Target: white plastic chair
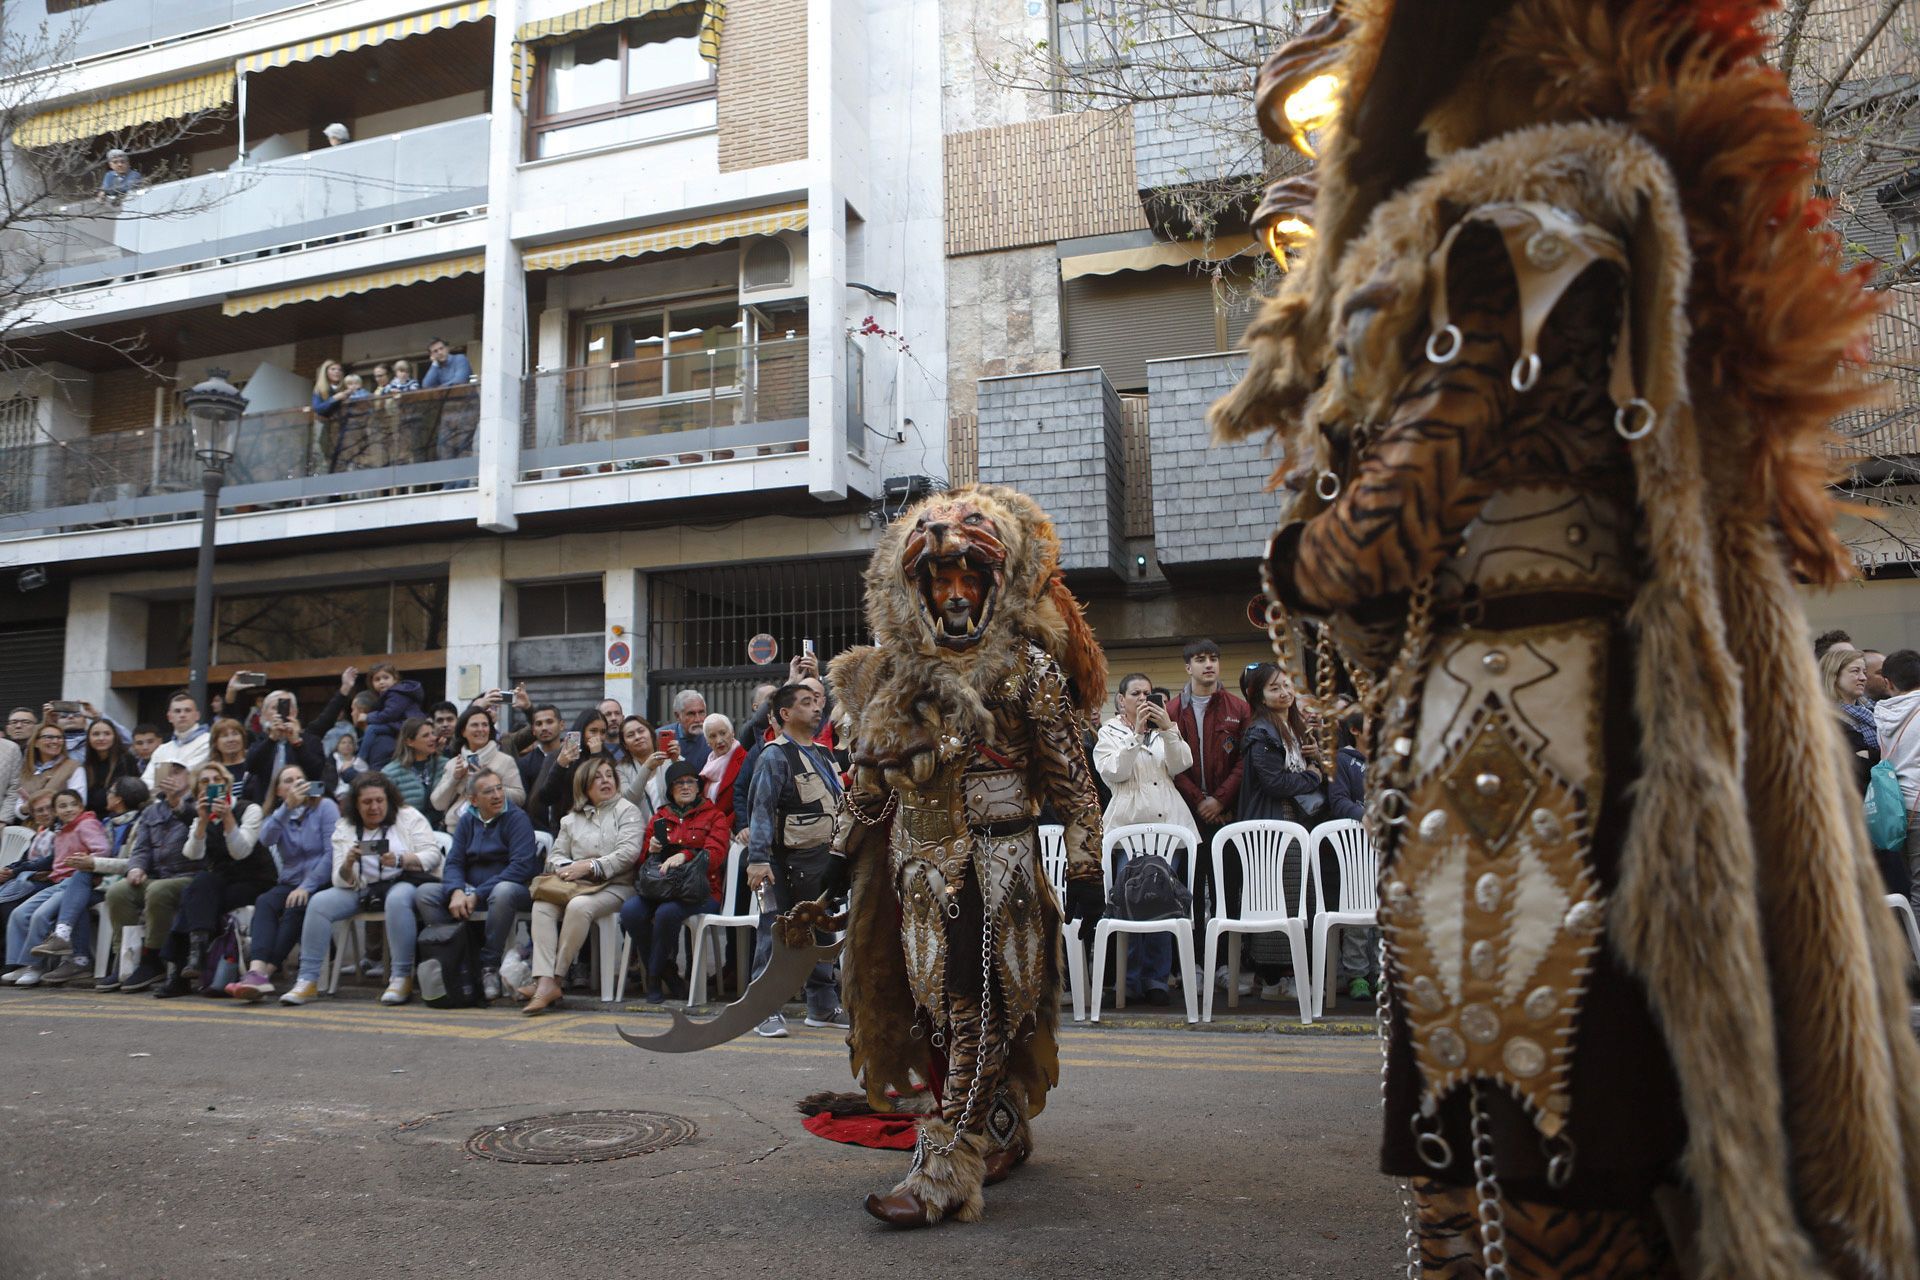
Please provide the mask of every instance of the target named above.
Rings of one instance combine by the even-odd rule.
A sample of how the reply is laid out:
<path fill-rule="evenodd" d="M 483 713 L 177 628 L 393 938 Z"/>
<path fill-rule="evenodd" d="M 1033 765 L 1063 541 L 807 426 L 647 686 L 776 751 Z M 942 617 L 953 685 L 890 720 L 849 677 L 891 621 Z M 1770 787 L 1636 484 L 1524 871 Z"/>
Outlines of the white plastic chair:
<path fill-rule="evenodd" d="M 1064 920 L 1066 871 L 1068 861 L 1064 845 L 1064 827 L 1059 824 L 1043 824 L 1038 830 L 1042 867 L 1062 916 L 1061 938 L 1066 957 L 1073 1021 L 1084 1022 L 1087 1018 L 1087 973 L 1085 949 L 1081 936 L 1081 920 Z"/>
<path fill-rule="evenodd" d="M 114 943 L 113 928 L 104 899 L 93 908 L 95 915 L 93 947 L 94 951 L 94 977 L 96 981 L 104 978 L 113 959 Z M 0 856 L 0 865 L 4 865 L 4 858 Z"/>
<path fill-rule="evenodd" d="M 1173 933 L 1177 949 L 1188 1023 L 1199 1022 L 1198 998 L 1195 988 L 1193 932 L 1190 918 L 1146 921 L 1133 921 L 1102 917 L 1095 930 L 1090 1014 L 1092 1022 L 1099 1023 L 1104 981 L 1107 943 L 1115 935 L 1162 933 Z M 1103 837 L 1102 866 L 1105 883 L 1113 884 L 1116 851 L 1123 857 L 1156 854 L 1178 866 L 1178 855 L 1185 854 L 1185 880 L 1190 893 L 1195 880 L 1197 835 L 1184 827 L 1166 824 L 1138 824 L 1109 829 Z M 1125 964 L 1124 940 L 1117 962 L 1115 1009 L 1125 1008 Z"/>
<path fill-rule="evenodd" d="M 1296 990 L 1303 1024 L 1311 1025 L 1318 1005 L 1309 990 L 1316 971 L 1308 961 L 1306 906 L 1311 874 L 1308 867 L 1311 839 L 1306 829 L 1296 823 L 1274 820 L 1248 820 L 1226 825 L 1212 838 L 1211 855 L 1215 886 L 1229 883 L 1223 868 L 1227 857 L 1238 857 L 1243 874 L 1240 915 L 1228 917 L 1222 902 L 1206 926 L 1204 963 L 1201 972 L 1205 987 L 1203 1021 L 1212 1022 L 1216 985 L 1205 978 L 1215 972 L 1221 935 L 1228 935 L 1228 1005 L 1237 1008 L 1242 934 L 1282 933 L 1286 937 L 1296 972 Z M 1287 899 L 1285 869 L 1290 860 L 1297 866 L 1296 897 L 1291 904 Z"/>
<path fill-rule="evenodd" d="M 1920 926 L 1916 926 L 1916 917 L 1910 901 L 1905 895 L 1889 894 L 1886 899 L 1888 905 L 1900 919 L 1903 926 L 1910 950 L 1917 965 L 1920 965 Z"/>
<path fill-rule="evenodd" d="M 1308 866 L 1314 907 L 1312 972 L 1315 1016 L 1324 1015 L 1325 994 L 1332 983 L 1334 966 L 1329 965 L 1327 953 L 1329 931 L 1334 928 L 1372 927 L 1378 924 L 1377 856 L 1360 822 L 1348 818 L 1323 823 L 1313 831 Z M 1327 911 L 1319 867 L 1321 849 L 1330 847 L 1339 865 L 1339 900 L 1335 910 Z"/>
<path fill-rule="evenodd" d="M 0 830 L 0 865 L 7 865 L 21 857 L 30 845 L 34 834 L 30 827 L 11 825 Z"/>

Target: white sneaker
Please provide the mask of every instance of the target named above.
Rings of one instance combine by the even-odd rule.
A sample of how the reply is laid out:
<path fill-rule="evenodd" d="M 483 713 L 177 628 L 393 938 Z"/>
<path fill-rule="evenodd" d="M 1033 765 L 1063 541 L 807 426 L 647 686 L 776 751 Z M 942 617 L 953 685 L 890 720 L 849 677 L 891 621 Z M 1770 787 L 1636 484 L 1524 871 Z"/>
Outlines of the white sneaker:
<path fill-rule="evenodd" d="M 1214 985 L 1218 988 L 1224 990 L 1229 980 L 1229 969 L 1223 965 L 1216 968 L 1214 979 Z"/>
<path fill-rule="evenodd" d="M 279 997 L 279 1001 L 282 1005 L 297 1006 L 303 1005 L 318 998 L 320 992 L 316 982 L 306 981 L 297 981 L 290 989 Z"/>
<path fill-rule="evenodd" d="M 21 976 L 27 971 L 27 966 L 8 971 L 4 974 L 0 974 L 0 984 L 16 984 Z"/>
<path fill-rule="evenodd" d="M 413 986 L 413 979 L 409 976 L 392 979 L 380 998 L 380 1004 L 393 1006 L 407 1003 L 411 997 Z"/>
<path fill-rule="evenodd" d="M 776 1013 L 770 1015 L 755 1028 L 757 1034 L 766 1038 L 786 1038 L 789 1034 L 786 1022 L 782 1014 Z"/>
<path fill-rule="evenodd" d="M 1282 978 L 1279 982 L 1272 984 L 1263 984 L 1261 988 L 1261 999 L 1271 1001 L 1289 1000 L 1296 998 L 1296 990 L 1294 980 L 1290 978 Z"/>
<path fill-rule="evenodd" d="M 7 976 L 15 985 L 21 987 L 28 987 L 40 985 L 45 972 L 37 966 L 30 966 Z"/>
<path fill-rule="evenodd" d="M 1237 988 L 1238 994 L 1243 997 L 1252 994 L 1255 984 L 1255 979 L 1252 973 L 1243 973 L 1238 977 Z"/>

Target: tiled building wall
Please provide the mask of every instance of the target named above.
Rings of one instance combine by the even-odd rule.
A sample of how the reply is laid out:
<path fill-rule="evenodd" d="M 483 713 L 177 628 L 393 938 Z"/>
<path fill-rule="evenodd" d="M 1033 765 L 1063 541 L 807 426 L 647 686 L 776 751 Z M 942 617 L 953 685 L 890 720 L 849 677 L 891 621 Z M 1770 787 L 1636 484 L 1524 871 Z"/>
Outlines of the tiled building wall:
<path fill-rule="evenodd" d="M 1279 513 L 1279 498 L 1265 488 L 1277 461 L 1263 441 L 1213 445 L 1206 419 L 1208 408 L 1237 382 L 1248 366 L 1244 352 L 1148 362 L 1152 480 L 1155 551 L 1162 567 L 1258 559 Z"/>
<path fill-rule="evenodd" d="M 807 0 L 729 0 L 718 68 L 718 137 L 720 170 L 730 172 L 805 158 L 807 151 Z"/>
<path fill-rule="evenodd" d="M 1134 180 L 1132 116 L 1128 109 L 1055 115 L 1027 122 L 950 134 L 946 137 L 947 252 L 950 256 L 1058 242 L 1067 239 L 1147 229 Z"/>
<path fill-rule="evenodd" d="M 1071 571 L 1104 571 L 1124 576 L 1123 509 L 1124 494 L 1123 411 L 1121 400 L 1098 368 L 984 379 L 979 386 L 979 481 L 1017 487 L 1038 502 L 1053 520 L 1061 542 L 1061 568 Z"/>

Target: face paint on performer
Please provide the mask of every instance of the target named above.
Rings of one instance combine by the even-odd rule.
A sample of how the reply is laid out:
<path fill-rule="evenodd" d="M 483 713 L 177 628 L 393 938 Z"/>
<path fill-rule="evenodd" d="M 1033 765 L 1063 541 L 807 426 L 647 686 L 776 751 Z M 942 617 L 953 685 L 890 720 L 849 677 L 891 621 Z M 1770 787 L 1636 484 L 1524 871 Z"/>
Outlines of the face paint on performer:
<path fill-rule="evenodd" d="M 931 569 L 931 595 L 947 634 L 955 637 L 973 634 L 980 624 L 988 584 L 985 576 L 972 568 L 964 561 L 948 561 L 934 564 Z"/>

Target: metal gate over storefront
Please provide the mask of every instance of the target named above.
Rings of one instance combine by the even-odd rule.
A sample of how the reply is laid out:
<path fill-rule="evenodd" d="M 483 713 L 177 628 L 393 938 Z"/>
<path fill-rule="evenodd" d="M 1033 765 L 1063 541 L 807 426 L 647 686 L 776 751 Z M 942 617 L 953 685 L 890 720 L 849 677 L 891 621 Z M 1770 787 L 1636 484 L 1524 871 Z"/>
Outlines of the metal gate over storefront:
<path fill-rule="evenodd" d="M 672 696 L 684 688 L 702 692 L 710 711 L 726 714 L 739 727 L 749 715 L 752 689 L 760 683 L 783 684 L 789 661 L 810 638 L 823 668 L 834 655 L 868 639 L 861 608 L 861 577 L 868 557 L 861 555 L 758 562 L 652 574 L 650 580 L 648 713 L 656 725 L 670 720 Z M 748 657 L 749 642 L 758 634 L 772 635 L 778 644 L 778 658 L 765 666 L 754 664 Z"/>

